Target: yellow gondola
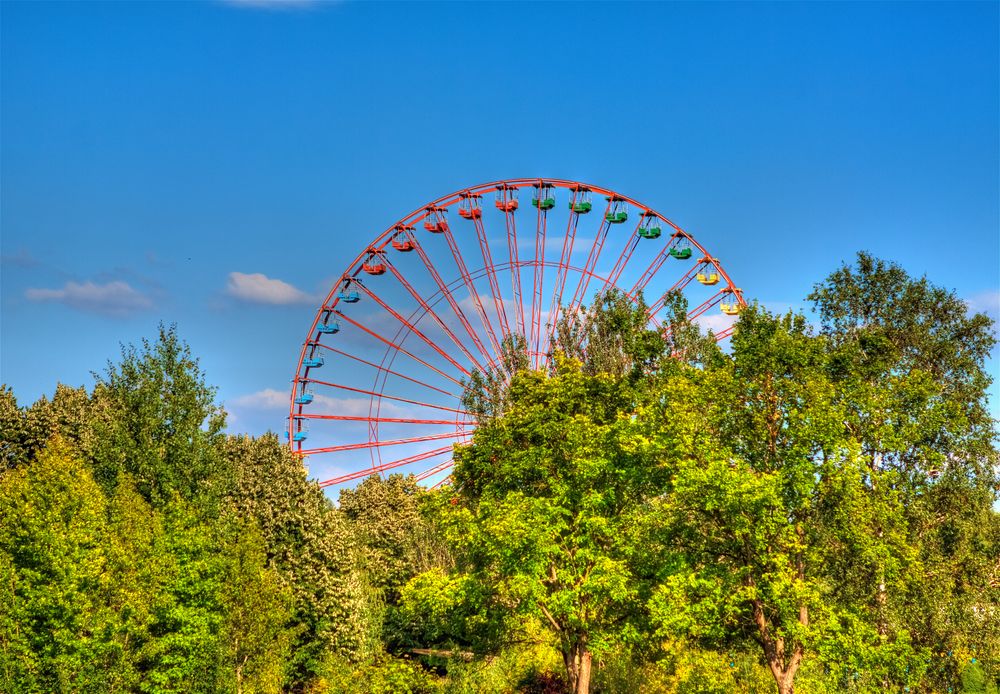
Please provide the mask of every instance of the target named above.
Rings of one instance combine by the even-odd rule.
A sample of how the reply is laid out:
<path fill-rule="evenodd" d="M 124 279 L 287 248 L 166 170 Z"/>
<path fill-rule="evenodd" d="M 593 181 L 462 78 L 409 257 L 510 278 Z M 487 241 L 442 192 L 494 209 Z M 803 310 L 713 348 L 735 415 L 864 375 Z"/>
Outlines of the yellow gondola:
<path fill-rule="evenodd" d="M 728 302 L 724 301 L 720 302 L 720 309 L 724 315 L 734 316 L 739 314 L 742 307 L 734 295 L 732 300 Z"/>
<path fill-rule="evenodd" d="M 698 282 L 709 287 L 715 285 L 720 281 L 720 277 L 713 266 L 707 266 L 696 274 L 696 278 Z"/>

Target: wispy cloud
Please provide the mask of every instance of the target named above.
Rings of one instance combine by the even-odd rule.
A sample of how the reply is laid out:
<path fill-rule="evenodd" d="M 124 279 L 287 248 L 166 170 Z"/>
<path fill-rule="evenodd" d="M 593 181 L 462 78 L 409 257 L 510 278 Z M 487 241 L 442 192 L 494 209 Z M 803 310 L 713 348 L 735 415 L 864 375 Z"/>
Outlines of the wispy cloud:
<path fill-rule="evenodd" d="M 90 281 L 81 283 L 69 281 L 60 289 L 37 288 L 28 288 L 24 294 L 29 301 L 61 303 L 75 309 L 115 317 L 126 317 L 153 307 L 153 301 L 146 295 L 138 291 L 124 281 L 110 281 L 104 284 L 98 284 Z"/>
<path fill-rule="evenodd" d="M 284 305 L 314 302 L 314 297 L 281 280 L 270 278 L 261 273 L 254 273 L 248 274 L 237 272 L 230 272 L 225 292 L 230 296 L 247 302 L 274 305 Z"/>
<path fill-rule="evenodd" d="M 983 312 L 995 320 L 1000 319 L 1000 291 L 995 290 L 978 293 L 965 300 L 971 312 Z"/>
<path fill-rule="evenodd" d="M 226 402 L 227 406 L 240 410 L 273 411 L 288 409 L 290 402 L 290 391 L 279 391 L 270 387 L 253 393 L 237 397 Z M 369 416 L 370 398 L 338 398 L 315 393 L 313 403 L 309 406 L 311 411 L 344 416 Z M 420 413 L 412 411 L 388 401 L 382 401 L 380 413 L 384 417 L 420 417 Z"/>
<path fill-rule="evenodd" d="M 40 265 L 39 260 L 32 255 L 27 249 L 22 248 L 13 254 L 6 254 L 0 255 L 0 264 L 8 266 L 23 268 L 32 268 Z"/>
<path fill-rule="evenodd" d="M 275 9 L 303 9 L 323 4 L 333 4 L 333 0 L 225 0 L 221 0 L 222 3 L 233 7 L 255 9 L 266 9 L 270 10 Z"/>

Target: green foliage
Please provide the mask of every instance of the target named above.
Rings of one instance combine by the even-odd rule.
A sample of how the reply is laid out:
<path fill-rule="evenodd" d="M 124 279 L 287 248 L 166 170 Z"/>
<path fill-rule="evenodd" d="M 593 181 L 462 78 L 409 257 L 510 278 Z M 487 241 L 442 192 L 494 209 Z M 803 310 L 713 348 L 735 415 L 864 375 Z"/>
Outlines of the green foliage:
<path fill-rule="evenodd" d="M 214 404 L 215 389 L 205 384 L 204 376 L 190 350 L 178 337 L 175 326 L 161 327 L 155 344 L 143 339 L 141 348 L 124 346 L 119 364 L 109 363 L 104 374 L 94 374 L 97 383 L 93 395 L 95 448 L 93 452 L 95 476 L 105 489 L 112 490 L 124 472 L 132 475 L 139 493 L 156 506 L 164 506 L 175 494 L 187 500 L 212 498 L 221 493 L 227 481 L 217 447 L 225 421 L 224 412 Z"/>
<path fill-rule="evenodd" d="M 375 598 L 359 570 L 356 541 L 344 515 L 336 510 L 315 483 L 307 479 L 305 468 L 273 434 L 256 439 L 241 436 L 227 438 L 222 447 L 227 467 L 233 470 L 233 482 L 225 501 L 236 514 L 253 520 L 260 528 L 266 560 L 290 591 L 294 602 L 294 622 L 299 625 L 293 644 L 292 681 L 301 683 L 315 675 L 325 652 L 332 651 L 356 660 L 376 653 L 379 626 Z"/>
<path fill-rule="evenodd" d="M 325 674 L 312 691 L 318 694 L 432 694 L 440 690 L 434 677 L 409 658 L 395 658 L 383 656 L 375 659 L 356 663 L 337 657 L 331 658 L 324 666 Z"/>
<path fill-rule="evenodd" d="M 551 369 L 531 372 L 524 338 L 508 337 L 496 368 L 469 378 L 464 403 L 479 419 L 471 445 L 455 449 L 454 487 L 429 493 L 409 477 L 370 478 L 332 504 L 277 437 L 225 437 L 213 390 L 174 328 L 161 328 L 157 341 L 123 349 L 121 363 L 109 365 L 92 392 L 58 385 L 53 395 L 22 408 L 10 388 L 0 386 L 0 692 L 587 692 L 672 692 L 868 692 L 996 692 L 1000 669 L 1000 531 L 996 429 L 986 407 L 985 357 L 997 342 L 988 318 L 971 314 L 954 294 L 862 253 L 817 286 L 812 296 L 823 325 L 815 335 L 801 315 L 774 316 L 755 306 L 743 311 L 727 354 L 686 318 L 688 307 L 679 292 L 663 297 L 662 331 L 647 330 L 646 305 L 612 291 L 556 324 Z"/>
<path fill-rule="evenodd" d="M 107 558 L 104 548 L 107 531 L 105 498 L 80 460 L 72 455 L 65 445 L 57 442 L 39 456 L 37 463 L 5 474 L 0 480 L 0 575 L 3 579 L 0 591 L 0 690 L 14 692 L 101 691 L 124 679 L 120 664 L 124 644 L 117 640 L 121 617 L 108 610 L 103 602 L 108 589 Z"/>

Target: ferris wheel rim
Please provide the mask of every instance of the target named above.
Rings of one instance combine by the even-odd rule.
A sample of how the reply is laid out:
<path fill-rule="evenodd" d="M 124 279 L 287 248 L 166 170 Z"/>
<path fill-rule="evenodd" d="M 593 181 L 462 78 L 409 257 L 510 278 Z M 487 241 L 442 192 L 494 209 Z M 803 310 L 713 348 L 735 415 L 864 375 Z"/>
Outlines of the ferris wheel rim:
<path fill-rule="evenodd" d="M 697 249 L 701 256 L 697 262 L 691 264 L 690 268 L 674 286 L 686 278 L 685 286 L 694 280 L 696 270 L 704 265 L 713 267 L 720 276 L 723 286 L 701 305 L 694 310 L 702 313 L 722 301 L 727 294 L 741 307 L 746 305 L 742 292 L 733 282 L 729 274 L 718 260 L 691 234 L 664 215 L 631 197 L 600 185 L 565 179 L 534 178 L 505 179 L 478 184 L 461 189 L 440 197 L 411 211 L 408 215 L 402 217 L 379 234 L 347 265 L 346 269 L 333 284 L 317 311 L 309 330 L 310 338 L 304 342 L 297 361 L 290 402 L 287 432 L 290 446 L 295 454 L 304 455 L 341 450 L 368 448 L 372 456 L 371 469 L 352 472 L 323 484 L 331 484 L 347 481 L 344 477 L 355 479 L 404 465 L 397 460 L 384 464 L 381 457 L 382 448 L 393 444 L 378 439 L 378 424 L 384 421 L 393 422 L 392 418 L 380 418 L 382 400 L 392 400 L 393 396 L 384 394 L 389 374 L 412 380 L 409 376 L 392 371 L 392 366 L 401 353 L 414 356 L 401 348 L 401 344 L 411 335 L 418 331 L 415 326 L 432 310 L 425 305 L 422 310 L 416 309 L 409 315 L 416 318 L 408 321 L 399 316 L 400 324 L 396 333 L 397 339 L 387 342 L 380 366 L 376 366 L 376 376 L 369 397 L 369 442 L 365 443 L 302 450 L 302 440 L 295 441 L 293 436 L 295 421 L 300 420 L 319 420 L 323 419 L 361 421 L 366 418 L 310 414 L 303 412 L 304 405 L 296 402 L 296 394 L 299 390 L 299 384 L 312 383 L 342 387 L 319 379 L 309 377 L 311 366 L 306 364 L 307 354 L 314 355 L 318 348 L 343 354 L 338 350 L 322 343 L 318 328 L 324 313 L 328 318 L 335 315 L 351 323 L 357 324 L 340 309 L 338 292 L 342 293 L 348 286 L 357 286 L 369 296 L 374 298 L 361 274 L 367 271 L 366 261 L 376 260 L 383 266 L 381 272 L 388 270 L 400 278 L 388 257 L 390 244 L 402 234 L 414 241 L 414 248 L 420 249 L 421 245 L 415 242 L 415 235 L 411 235 L 417 225 L 470 199 L 481 200 L 484 195 L 498 191 L 517 191 L 527 188 L 573 190 L 574 196 L 581 191 L 605 196 L 608 200 L 608 208 L 616 201 L 630 205 L 641 211 L 631 237 L 636 237 L 644 218 L 651 216 L 674 230 L 670 238 L 676 241 L 682 240 Z M 499 270 L 510 270 L 520 283 L 520 271 L 524 268 L 534 268 L 536 273 L 536 285 L 531 288 L 534 294 L 541 295 L 537 274 L 547 268 L 557 267 L 560 273 L 557 279 L 563 280 L 563 287 L 553 294 L 553 301 L 558 301 L 561 297 L 568 271 L 573 271 L 583 278 L 574 295 L 573 303 L 577 302 L 578 296 L 581 304 L 586 292 L 586 286 L 592 279 L 603 283 L 602 290 L 618 285 L 610 279 L 618 265 L 605 275 L 570 264 L 567 257 L 563 257 L 557 262 L 544 259 L 544 252 L 540 253 L 536 233 L 536 254 L 532 260 L 517 260 L 516 244 L 511 247 L 514 260 L 510 262 L 492 262 L 481 235 L 479 239 L 485 260 L 484 265 L 470 272 L 462 267 L 461 277 L 444 284 L 439 283 L 439 291 L 420 301 L 433 300 L 432 307 L 447 297 L 450 303 L 454 297 L 452 292 L 458 289 L 464 281 L 478 304 L 478 291 L 473 291 L 472 280 L 481 279 L 485 273 L 495 283 L 495 276 Z M 464 420 L 460 423 L 458 418 L 467 413 L 454 409 L 456 430 L 445 434 L 414 437 L 408 441 L 442 440 L 446 438 L 462 438 L 472 434 L 465 431 L 465 425 L 473 423 Z M 499 354 L 499 342 L 492 330 L 492 324 L 487 320 L 484 308 L 481 304 L 478 308 L 479 317 L 486 328 L 488 340 L 495 354 Z M 538 347 L 543 333 L 536 326 L 532 333 L 537 348 L 532 351 L 529 344 L 529 354 L 534 355 L 536 367 L 540 364 L 539 357 L 542 353 Z M 524 311 L 523 294 L 516 288 L 513 295 L 521 300 L 516 302 L 520 328 L 524 330 Z M 399 420 L 425 425 L 450 423 L 443 420 Z M 495 291 L 492 298 L 497 304 L 498 316 L 503 315 L 501 292 Z M 470 376 L 470 371 L 454 361 L 440 350 L 437 350 L 466 376 Z M 578 223 L 580 217 L 570 202 L 569 224 Z M 533 303 L 531 319 L 537 323 L 542 313 Z M 481 370 L 483 366 L 472 355 L 465 353 L 476 370 Z M 480 348 L 481 355 L 489 362 L 490 356 L 486 349 Z M 633 293 L 627 294 L 634 302 L 642 288 L 635 292 L 633 286 Z M 512 220 L 512 210 L 503 210 L 507 221 Z M 456 262 L 465 263 L 452 247 Z M 426 344 L 434 347 L 431 340 L 421 335 Z M 538 205 L 538 217 L 547 217 Z M 664 255 L 670 242 L 661 249 L 659 255 Z M 502 332 L 505 336 L 512 334 L 507 326 Z M 650 280 L 660 269 L 651 270 Z M 461 382 L 446 376 L 457 385 L 462 386 Z M 439 324 L 447 330 L 443 322 L 435 315 Z M 459 340 L 454 339 L 455 344 L 464 350 Z M 478 345 L 474 333 L 470 331 L 474 341 Z M 512 238 L 508 227 L 508 242 Z M 655 316 L 650 315 L 651 321 L 656 322 Z M 451 234 L 450 230 L 446 225 L 446 234 Z M 602 247 L 596 246 L 598 255 Z M 421 457 L 422 453 L 409 457 Z M 383 304 L 383 309 L 392 310 Z M 567 254 L 563 245 L 563 256 Z M 424 362 L 425 366 L 435 368 Z M 544 229 L 542 242 L 544 246 Z M 564 245 L 567 238 L 564 234 Z M 426 265 L 428 260 L 423 256 Z M 386 358 L 389 362 L 386 368 Z M 595 247 L 590 252 L 594 253 Z"/>

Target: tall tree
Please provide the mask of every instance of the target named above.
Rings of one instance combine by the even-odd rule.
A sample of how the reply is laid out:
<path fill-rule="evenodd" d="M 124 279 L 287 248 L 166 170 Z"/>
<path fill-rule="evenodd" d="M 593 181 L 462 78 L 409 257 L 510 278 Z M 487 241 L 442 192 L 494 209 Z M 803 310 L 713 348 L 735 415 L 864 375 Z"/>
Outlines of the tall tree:
<path fill-rule="evenodd" d="M 648 329 L 644 306 L 610 292 L 584 313 L 566 317 L 557 328 L 554 365 L 549 373 L 521 369 L 508 374 L 502 397 L 489 396 L 470 446 L 456 448 L 454 479 L 460 505 L 452 525 L 460 566 L 468 573 L 451 581 L 453 589 L 483 602 L 484 591 L 469 584 L 469 578 L 493 592 L 484 602 L 512 614 L 527 615 L 545 626 L 560 648 L 570 690 L 576 694 L 589 692 L 592 662 L 615 647 L 635 643 L 644 618 L 650 576 L 635 570 L 644 564 L 634 530 L 650 508 L 645 499 L 655 492 L 659 473 L 645 444 L 646 424 L 634 415 L 653 396 L 652 377 L 668 355 L 662 336 Z M 563 349 L 583 359 L 566 357 Z M 479 402 L 474 392 L 466 401 Z"/>
<path fill-rule="evenodd" d="M 109 362 L 103 374 L 94 374 L 97 381 L 92 398 L 96 443 L 94 453 L 95 476 L 105 489 L 112 490 L 123 471 L 133 476 L 138 491 L 154 505 L 162 506 L 174 495 L 191 500 L 220 494 L 227 481 L 227 473 L 218 454 L 218 445 L 225 422 L 224 412 L 214 403 L 215 389 L 206 384 L 204 375 L 188 346 L 179 339 L 175 326 L 160 325 L 158 340 L 154 344 L 144 339 L 140 347 L 124 346 L 119 364 Z"/>
<path fill-rule="evenodd" d="M 983 363 L 997 342 L 992 321 L 983 313 L 972 313 L 958 296 L 921 278 L 914 278 L 898 266 L 860 252 L 854 265 L 844 265 L 816 287 L 810 297 L 818 312 L 831 350 L 831 373 L 845 408 L 845 427 L 860 443 L 862 459 L 870 472 L 868 489 L 877 494 L 876 483 L 887 485 L 903 497 L 910 542 L 919 549 L 920 569 L 904 589 L 890 590 L 882 579 L 874 581 L 874 591 L 857 599 L 871 603 L 878 612 L 881 632 L 900 622 L 910 630 L 915 641 L 939 653 L 979 652 L 978 660 L 995 673 L 1000 672 L 1000 662 L 983 655 L 1000 652 L 1000 611 L 995 568 L 1000 558 L 994 537 L 998 514 L 991 509 L 996 499 L 1000 461 L 996 451 L 997 433 L 987 405 L 986 391 L 991 381 Z M 935 668 L 936 686 L 944 687 L 956 677 L 960 664 L 950 658 L 948 666 Z"/>
<path fill-rule="evenodd" d="M 877 565 L 885 580 L 900 581 L 914 559 L 905 542 L 905 526 L 900 498 L 889 489 L 878 496 L 864 493 L 865 470 L 858 457 L 858 445 L 843 431 L 843 410 L 828 374 L 826 339 L 810 336 L 803 316 L 775 317 L 753 307 L 742 314 L 732 344 L 732 355 L 706 371 L 689 369 L 667 386 L 663 397 L 678 446 L 663 449 L 674 475 L 663 503 L 668 545 L 678 551 L 680 560 L 653 602 L 664 632 L 698 638 L 715 647 L 750 638 L 758 643 L 781 694 L 793 693 L 795 676 L 805 657 L 822 642 L 838 657 L 849 655 L 866 670 L 883 661 L 896 664 L 888 675 L 895 681 L 916 677 L 922 667 L 904 632 L 888 634 L 877 649 L 868 646 L 875 635 L 872 614 L 842 599 L 841 592 L 852 580 L 870 584 L 869 576 L 856 574 L 859 566 Z M 845 642 L 842 652 L 831 646 L 840 639 Z"/>
<path fill-rule="evenodd" d="M 103 691 L 131 683 L 121 661 L 123 644 L 117 641 L 121 626 L 120 615 L 108 609 L 105 600 L 108 583 L 114 579 L 107 575 L 107 537 L 106 500 L 84 465 L 65 444 L 55 441 L 32 463 L 0 476 L 0 671 L 0 690 L 14 692 Z"/>
<path fill-rule="evenodd" d="M 256 439 L 240 436 L 227 438 L 223 447 L 227 465 L 234 470 L 234 483 L 226 499 L 227 506 L 240 515 L 254 520 L 260 529 L 267 562 L 291 591 L 293 599 L 293 622 L 299 626 L 293 644 L 293 657 L 289 674 L 293 683 L 301 685 L 316 675 L 326 654 L 334 653 L 354 659 L 362 658 L 376 650 L 377 627 L 369 592 L 360 570 L 357 543 L 345 518 L 329 501 L 315 482 L 308 480 L 305 468 L 272 433 Z"/>

